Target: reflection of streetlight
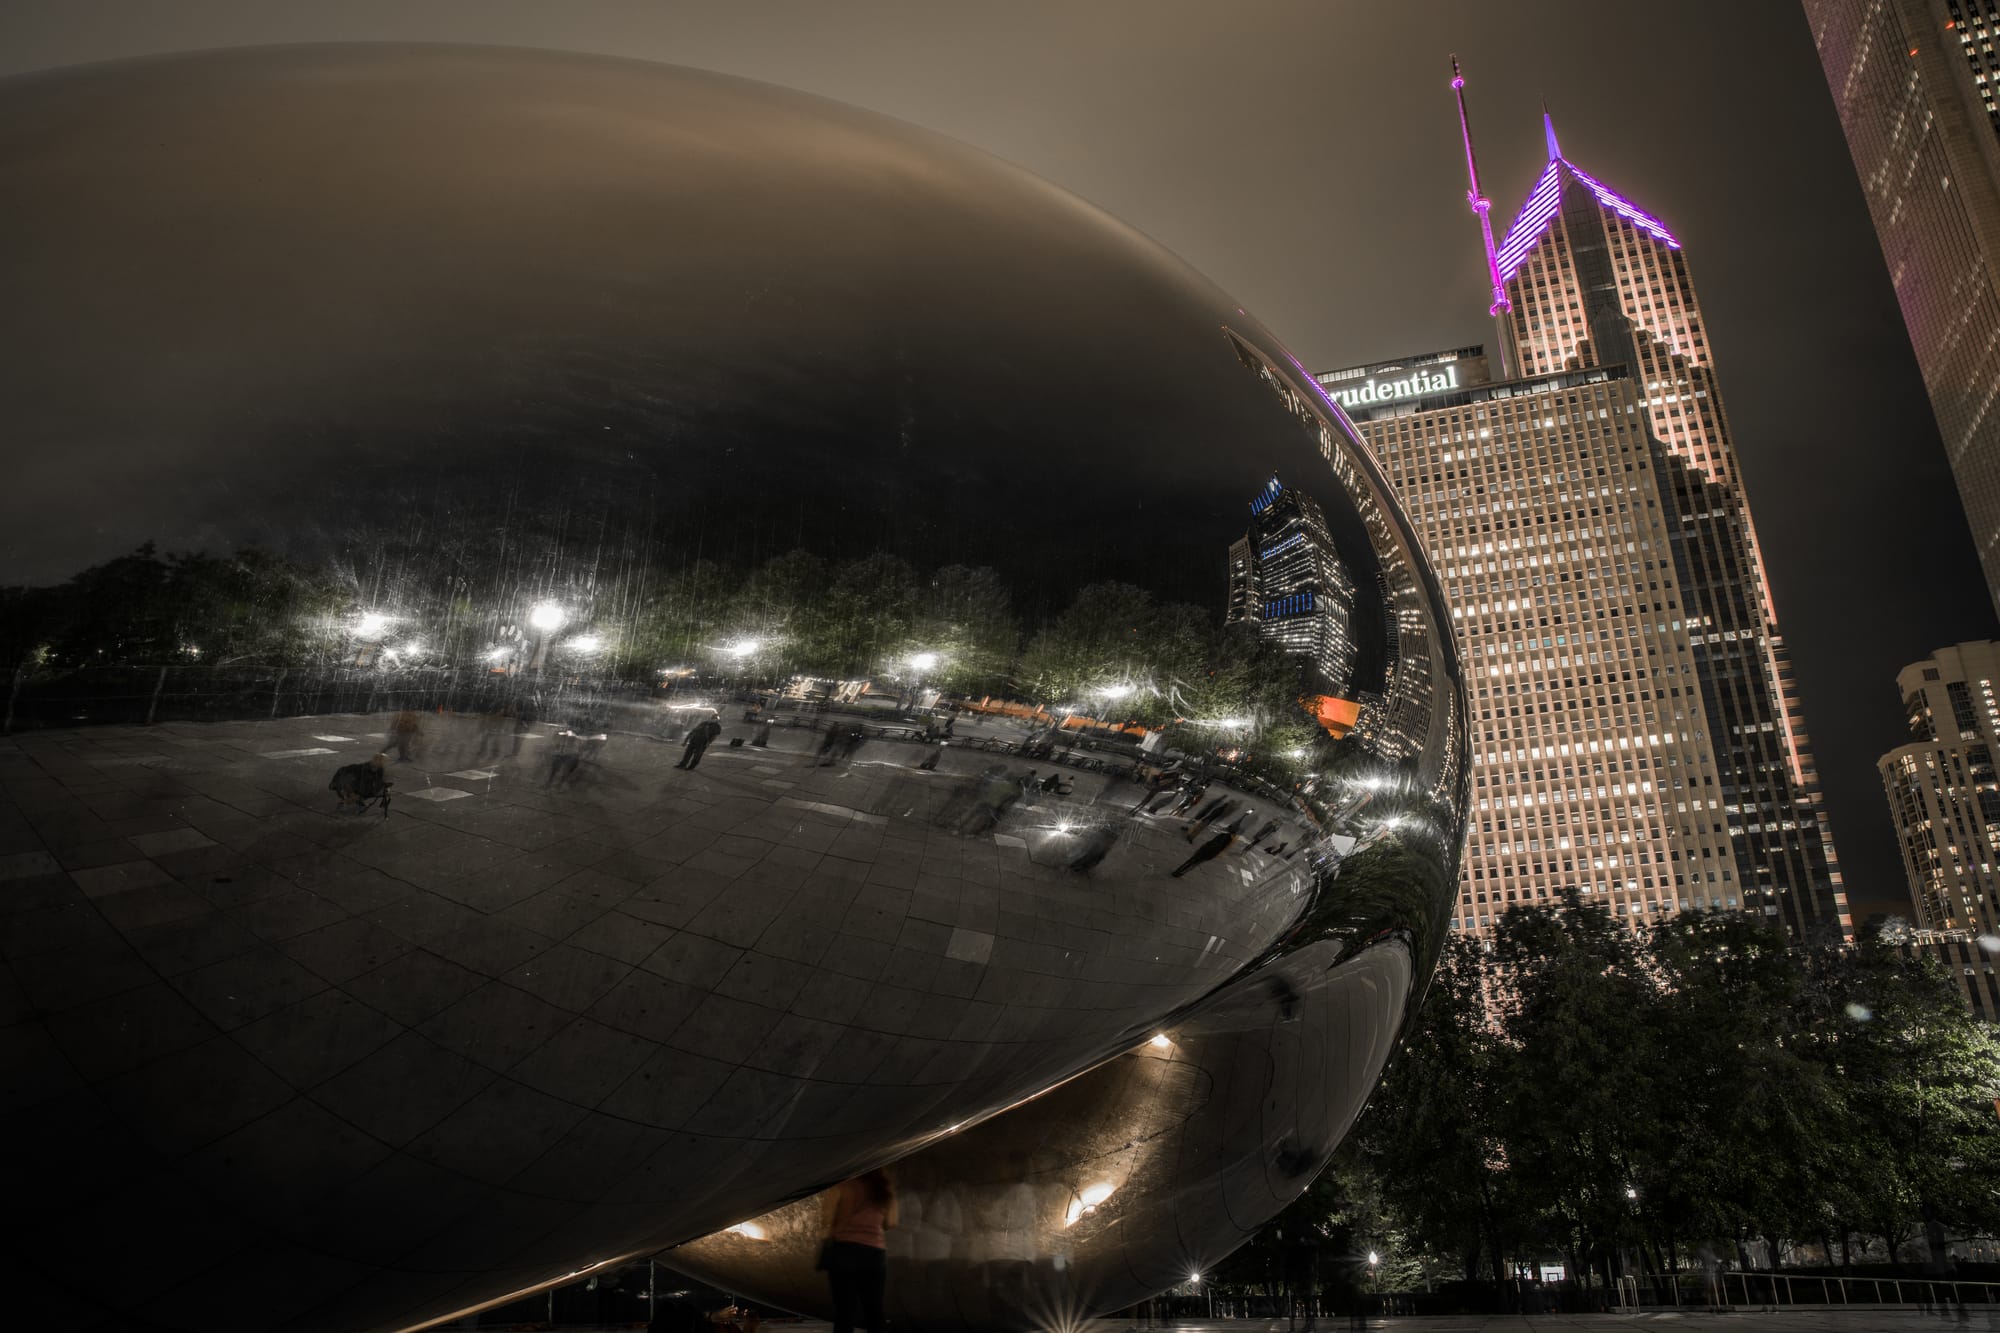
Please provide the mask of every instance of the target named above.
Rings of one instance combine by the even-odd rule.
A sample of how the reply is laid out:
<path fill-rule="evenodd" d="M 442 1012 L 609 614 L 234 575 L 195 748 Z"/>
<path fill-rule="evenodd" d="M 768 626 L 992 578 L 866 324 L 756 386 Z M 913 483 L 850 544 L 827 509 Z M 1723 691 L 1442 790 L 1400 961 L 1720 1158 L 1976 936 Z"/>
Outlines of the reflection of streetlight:
<path fill-rule="evenodd" d="M 550 602 L 543 602 L 535 605 L 530 612 L 529 623 L 535 629 L 546 633 L 560 628 L 568 619 L 568 612 L 558 604 Z"/>

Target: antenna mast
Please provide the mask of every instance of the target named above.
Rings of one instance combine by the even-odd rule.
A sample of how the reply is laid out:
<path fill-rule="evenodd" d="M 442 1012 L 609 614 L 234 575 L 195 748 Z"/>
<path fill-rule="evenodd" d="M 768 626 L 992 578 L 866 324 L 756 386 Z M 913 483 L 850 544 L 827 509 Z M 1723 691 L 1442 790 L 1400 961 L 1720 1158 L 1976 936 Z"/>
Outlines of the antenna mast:
<path fill-rule="evenodd" d="M 1453 73 L 1451 84 L 1456 97 L 1469 180 L 1468 203 L 1479 222 L 1489 276 L 1491 303 L 1488 313 L 1496 319 L 1511 312 L 1511 303 L 1499 271 L 1490 218 L 1490 201 L 1481 190 L 1464 94 L 1465 81 L 1455 54 L 1450 57 Z M 1500 340 L 1501 369 L 1503 377 L 1507 374 L 1506 331 L 1503 323 Z"/>

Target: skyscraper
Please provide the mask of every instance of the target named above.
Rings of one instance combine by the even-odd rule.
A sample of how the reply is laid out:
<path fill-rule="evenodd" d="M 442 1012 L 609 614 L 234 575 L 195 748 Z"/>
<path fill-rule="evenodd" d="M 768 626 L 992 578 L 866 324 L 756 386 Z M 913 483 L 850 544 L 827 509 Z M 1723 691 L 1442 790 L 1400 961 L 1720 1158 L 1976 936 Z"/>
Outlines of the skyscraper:
<path fill-rule="evenodd" d="M 1566 371 L 1356 410 L 1353 414 L 1420 532 L 1446 593 L 1468 670 L 1473 766 L 1469 834 L 1456 927 L 1484 934 L 1510 905 L 1548 905 L 1569 887 L 1637 925 L 1691 907 L 1779 912 L 1737 862 L 1712 724 L 1701 699 L 1696 655 L 1673 560 L 1674 532 L 1638 386 L 1623 366 Z"/>
<path fill-rule="evenodd" d="M 1495 314 L 1522 378 L 1484 385 L 1464 370 L 1465 350 L 1317 376 L 1348 408 L 1394 482 L 1444 582 L 1472 683 L 1473 825 L 1461 895 L 1460 928 L 1483 929 L 1510 903 L 1544 901 L 1567 886 L 1587 891 L 1630 920 L 1693 906 L 1751 911 L 1773 918 L 1798 939 L 1848 934 L 1847 906 L 1685 255 L 1668 226 L 1567 160 L 1546 120 L 1547 166 L 1494 254 Z M 1456 386 L 1436 387 L 1440 364 L 1459 364 Z"/>
<path fill-rule="evenodd" d="M 1969 929 L 2000 934 L 2000 782 L 1995 763 L 2000 747 L 2000 643 L 1985 641 L 1956 644 L 1904 669 L 1896 679 L 1913 740 L 1885 754 L 1878 762 L 1908 877 L 1915 920 L 1920 928 L 1942 931 Z"/>
<path fill-rule="evenodd" d="M 1503 324 L 1523 373 L 1624 363 L 1631 369 L 1651 437 L 1663 452 L 1655 462 L 1675 526 L 1674 554 L 1706 709 L 1710 714 L 1740 872 L 1766 899 L 1795 905 L 1783 915 L 1789 927 L 1815 932 L 1847 920 L 1846 904 L 1811 753 L 1687 259 L 1679 241 L 1662 221 L 1567 160 L 1545 115 L 1547 165 L 1496 251 L 1497 269 L 1510 303 Z"/>
<path fill-rule="evenodd" d="M 1356 590 L 1351 574 L 1340 557 L 1319 506 L 1312 497 L 1274 477 L 1250 503 L 1252 519 L 1249 533 L 1230 548 L 1229 622 L 1254 624 L 1262 637 L 1311 664 L 1319 690 L 1343 696 L 1351 683 L 1356 653 L 1351 623 Z"/>
<path fill-rule="evenodd" d="M 1806 0 L 1805 10 L 1935 414 L 1996 609 L 2000 609 L 2000 106 L 1999 6 L 1991 0 Z"/>

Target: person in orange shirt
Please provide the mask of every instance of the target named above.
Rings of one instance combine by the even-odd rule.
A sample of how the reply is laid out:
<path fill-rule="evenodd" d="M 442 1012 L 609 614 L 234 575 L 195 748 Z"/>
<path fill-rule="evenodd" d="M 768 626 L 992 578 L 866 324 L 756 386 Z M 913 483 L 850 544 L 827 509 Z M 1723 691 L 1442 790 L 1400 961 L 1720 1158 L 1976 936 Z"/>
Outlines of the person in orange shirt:
<path fill-rule="evenodd" d="M 857 1325 L 875 1333 L 884 1333 L 886 1326 L 883 1312 L 886 1275 L 886 1229 L 896 1224 L 897 1204 L 893 1187 L 885 1171 L 877 1169 L 844 1182 L 821 1196 L 821 1219 L 824 1238 L 820 1263 L 827 1273 L 834 1307 L 833 1333 L 853 1333 Z"/>

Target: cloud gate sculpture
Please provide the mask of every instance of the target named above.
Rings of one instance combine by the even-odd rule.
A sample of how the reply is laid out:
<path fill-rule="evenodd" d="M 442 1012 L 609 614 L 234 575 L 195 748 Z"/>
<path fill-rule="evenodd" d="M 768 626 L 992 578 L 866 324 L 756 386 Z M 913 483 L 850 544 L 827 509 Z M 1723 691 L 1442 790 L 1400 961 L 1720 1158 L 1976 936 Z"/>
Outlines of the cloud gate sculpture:
<path fill-rule="evenodd" d="M 66 70 L 0 81 L 0 406 L 15 462 L 0 504 L 0 639 L 19 667 L 0 759 L 5 1131 L 33 1231 L 4 1254 L 9 1303 L 92 1328 L 352 1330 L 411 1328 L 642 1255 L 762 1300 L 823 1314 L 811 1196 L 854 1173 L 894 1163 L 904 1214 L 891 1239 L 891 1315 L 922 1328 L 1035 1328 L 1125 1306 L 1219 1260 L 1307 1186 L 1361 1110 L 1426 979 L 1451 911 L 1466 780 L 1463 692 L 1447 613 L 1408 527 L 1350 425 L 1264 328 L 1163 250 L 1061 191 L 964 146 L 849 108 L 729 78 L 630 62 L 484 48 L 364 46 L 241 50 Z"/>

